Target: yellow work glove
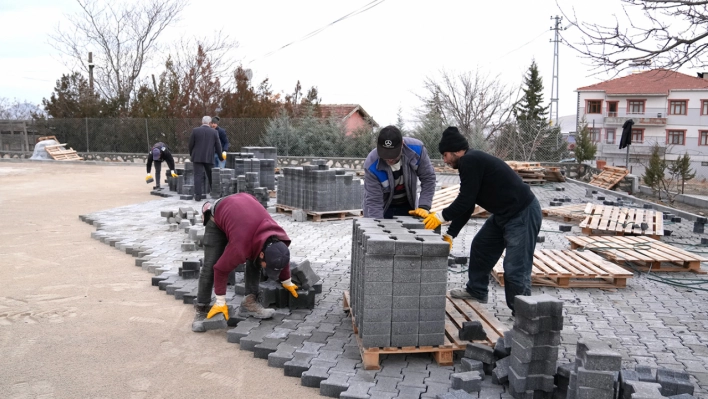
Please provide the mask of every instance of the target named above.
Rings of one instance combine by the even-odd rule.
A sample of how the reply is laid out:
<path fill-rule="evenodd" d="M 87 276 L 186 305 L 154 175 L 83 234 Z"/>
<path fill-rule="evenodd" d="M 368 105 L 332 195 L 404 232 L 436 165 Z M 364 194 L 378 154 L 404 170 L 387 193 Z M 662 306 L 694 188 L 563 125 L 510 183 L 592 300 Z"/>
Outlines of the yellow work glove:
<path fill-rule="evenodd" d="M 416 216 L 422 218 L 426 218 L 429 214 L 430 213 L 426 210 L 422 208 L 417 208 L 417 209 L 409 211 L 409 215 L 414 216 Z"/>
<path fill-rule="evenodd" d="M 225 295 L 217 295 L 215 304 L 212 307 L 208 313 L 207 318 L 211 318 L 219 313 L 223 313 L 226 320 L 229 320 L 229 314 L 228 309 L 225 302 Z"/>
<path fill-rule="evenodd" d="M 145 179 L 146 183 L 148 184 L 154 181 L 154 180 L 151 174 L 149 173 L 148 173 Z"/>
<path fill-rule="evenodd" d="M 177 178 L 178 176 L 173 169 L 172 171 L 171 169 L 171 177 L 173 178 Z"/>
<path fill-rule="evenodd" d="M 453 244 L 453 239 L 450 235 L 446 234 L 445 233 L 442 237 L 442 239 L 448 243 L 451 251 Z"/>
<path fill-rule="evenodd" d="M 291 293 L 293 297 L 298 298 L 297 290 L 298 288 L 295 284 L 291 282 L 291 279 L 288 279 L 282 282 L 281 281 L 282 286 L 286 289 Z"/>
<path fill-rule="evenodd" d="M 441 220 L 438 217 L 435 213 L 430 213 L 425 217 L 423 221 L 424 224 L 426 229 L 434 230 L 442 224 Z"/>
<path fill-rule="evenodd" d="M 224 152 L 222 152 L 222 161 L 226 159 L 227 154 L 224 150 Z"/>

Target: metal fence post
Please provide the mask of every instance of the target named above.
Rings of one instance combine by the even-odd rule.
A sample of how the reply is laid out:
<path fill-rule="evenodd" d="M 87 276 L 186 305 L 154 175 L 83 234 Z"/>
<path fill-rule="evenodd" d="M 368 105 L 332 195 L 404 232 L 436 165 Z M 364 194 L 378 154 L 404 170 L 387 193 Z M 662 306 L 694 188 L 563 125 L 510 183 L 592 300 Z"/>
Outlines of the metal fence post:
<path fill-rule="evenodd" d="M 90 152 L 89 145 L 89 140 L 88 123 L 88 119 L 86 116 L 85 121 L 86 139 L 86 151 L 87 153 Z"/>
<path fill-rule="evenodd" d="M 149 138 L 148 125 L 148 121 L 146 117 L 145 119 L 146 136 L 147 142 L 147 148 L 150 149 L 151 147 Z"/>

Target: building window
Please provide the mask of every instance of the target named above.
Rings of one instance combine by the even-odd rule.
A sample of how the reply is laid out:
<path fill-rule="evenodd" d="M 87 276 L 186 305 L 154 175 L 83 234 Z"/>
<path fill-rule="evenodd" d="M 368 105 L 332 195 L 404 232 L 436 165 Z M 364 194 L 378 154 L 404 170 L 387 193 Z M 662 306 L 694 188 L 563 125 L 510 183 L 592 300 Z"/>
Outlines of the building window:
<path fill-rule="evenodd" d="M 667 139 L 666 144 L 675 145 L 684 145 L 685 134 L 685 130 L 671 130 L 667 131 Z"/>
<path fill-rule="evenodd" d="M 645 100 L 628 100 L 628 114 L 644 114 L 645 110 Z"/>
<path fill-rule="evenodd" d="M 643 135 L 644 129 L 632 129 L 632 135 L 631 142 L 634 143 L 643 143 Z"/>
<path fill-rule="evenodd" d="M 606 143 L 609 144 L 614 144 L 615 142 L 615 135 L 616 129 L 612 128 L 608 128 L 607 130 L 606 128 Z"/>
<path fill-rule="evenodd" d="M 601 129 L 599 128 L 589 128 L 590 136 L 592 141 L 597 143 L 601 141 Z"/>
<path fill-rule="evenodd" d="M 618 103 L 617 101 L 613 101 L 611 102 L 607 102 L 608 117 L 617 117 L 618 115 Z"/>
<path fill-rule="evenodd" d="M 702 131 L 698 133 L 700 134 L 699 138 L 699 145 L 704 146 L 708 146 L 708 131 Z"/>
<path fill-rule="evenodd" d="M 602 100 L 587 100 L 586 111 L 587 114 L 600 114 L 602 109 Z"/>
<path fill-rule="evenodd" d="M 708 100 L 701 100 L 701 115 L 708 115 Z"/>
<path fill-rule="evenodd" d="M 686 115 L 687 113 L 687 100 L 670 100 L 669 103 L 669 114 L 672 115 Z"/>

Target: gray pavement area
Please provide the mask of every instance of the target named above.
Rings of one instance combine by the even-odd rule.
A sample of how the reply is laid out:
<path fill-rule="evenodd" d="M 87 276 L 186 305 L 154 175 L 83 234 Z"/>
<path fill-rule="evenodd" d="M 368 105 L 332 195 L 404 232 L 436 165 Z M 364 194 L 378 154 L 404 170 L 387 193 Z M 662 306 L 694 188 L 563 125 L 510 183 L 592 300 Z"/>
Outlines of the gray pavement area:
<path fill-rule="evenodd" d="M 238 343 L 232 349 L 251 350 L 256 357 L 267 358 L 269 366 L 284 368 L 284 378 L 300 377 L 303 385 L 317 387 L 324 396 L 347 398 L 434 398 L 439 394 L 451 391 L 450 374 L 461 370 L 458 355 L 453 366 L 438 366 L 429 353 L 402 355 L 381 355 L 381 370 L 369 371 L 363 369 L 350 317 L 343 309 L 342 298 L 349 285 L 352 220 L 294 222 L 290 213 L 273 213 L 273 217 L 286 231 L 292 240 L 291 253 L 294 260 L 307 258 L 322 280 L 322 293 L 317 295 L 315 309 L 278 310 L 273 319 L 260 321 L 249 319 L 224 332 L 224 347 Z M 577 340 L 582 339 L 598 339 L 608 343 L 623 356 L 623 368 L 638 365 L 684 370 L 690 374 L 696 397 L 708 397 L 708 292 L 649 280 L 646 275 L 635 273 L 623 289 L 532 287 L 532 294 L 549 294 L 564 301 L 564 324 L 558 362 L 574 362 Z M 160 211 L 176 211 L 181 207 L 201 208 L 201 203 L 171 197 L 84 215 L 97 227 L 93 237 L 126 253 L 126 267 L 143 267 L 146 280 L 161 274 L 160 289 L 180 300 L 196 292 L 197 280 L 180 278 L 178 270 L 184 260 L 197 260 L 203 256 L 203 250 L 183 250 L 183 243 L 191 241 L 183 228 L 171 231 Z M 544 208 L 555 197 L 569 197 L 574 204 L 589 202 L 603 203 L 595 197 L 586 198 L 586 187 L 570 182 L 531 187 Z M 565 235 L 581 235 L 577 222 L 565 222 L 545 217 L 540 235 L 546 239 L 536 246 L 542 249 L 567 249 L 569 245 Z M 667 222 L 665 229 L 672 229 L 672 235 L 664 240 L 682 248 L 708 252 L 708 247 L 694 247 L 706 236 L 692 232 L 693 222 L 685 219 L 677 223 Z M 513 323 L 510 310 L 506 307 L 503 288 L 491 278 L 489 303 L 484 306 L 511 330 Z M 467 256 L 471 241 L 486 219 L 472 219 L 454 241 L 452 255 Z M 479 398 L 509 398 L 511 394 L 502 386 L 494 385 L 488 376 L 483 382 Z M 462 287 L 467 280 L 466 267 L 458 265 L 449 269 L 448 288 Z M 235 308 L 242 298 L 229 287 L 227 302 Z M 438 184 L 454 184 L 460 180 L 453 175 L 438 175 Z M 672 278 L 703 278 L 694 273 L 671 273 Z M 559 232 L 560 224 L 573 226 L 570 232 Z M 566 191 L 556 191 L 556 187 L 563 187 Z"/>

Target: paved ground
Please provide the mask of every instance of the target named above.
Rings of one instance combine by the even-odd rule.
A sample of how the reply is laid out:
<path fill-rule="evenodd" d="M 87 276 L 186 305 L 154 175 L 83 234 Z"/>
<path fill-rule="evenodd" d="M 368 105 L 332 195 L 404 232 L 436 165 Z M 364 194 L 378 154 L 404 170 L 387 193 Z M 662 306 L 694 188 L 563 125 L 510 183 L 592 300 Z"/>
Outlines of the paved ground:
<path fill-rule="evenodd" d="M 182 260 L 202 257 L 202 251 L 182 251 L 181 245 L 188 235 L 183 231 L 169 231 L 160 210 L 176 210 L 181 206 L 199 207 L 195 202 L 168 198 L 128 205 L 148 199 L 140 172 L 128 167 L 68 167 L 49 176 L 50 168 L 22 163 L 0 163 L 0 205 L 9 226 L 21 226 L 12 232 L 5 228 L 0 254 L 12 256 L 16 269 L 0 268 L 2 280 L 14 282 L 0 299 L 0 330 L 4 354 L 0 366 L 9 378 L 0 382 L 0 397 L 4 389 L 18 397 L 32 397 L 33 392 L 52 392 L 57 397 L 88 396 L 125 397 L 188 397 L 204 389 L 225 390 L 260 398 L 287 391 L 289 395 L 316 396 L 319 390 L 301 387 L 300 383 L 322 379 L 325 392 L 346 391 L 341 397 L 431 397 L 450 388 L 449 375 L 455 367 L 438 367 L 428 355 L 389 356 L 383 360 L 381 372 L 363 371 L 349 321 L 341 306 L 342 291 L 347 289 L 352 222 L 296 223 L 286 214 L 273 215 L 293 239 L 292 256 L 309 258 L 324 281 L 315 311 L 280 311 L 271 322 L 243 322 L 233 330 L 194 334 L 189 331 L 193 309 L 171 298 L 194 290 L 194 281 L 176 281 L 164 291 L 149 286 L 153 268 L 173 276 Z M 572 361 L 578 338 L 603 339 L 623 354 L 626 367 L 638 364 L 687 370 L 693 377 L 698 397 L 707 393 L 708 381 L 708 315 L 705 292 L 670 286 L 636 275 L 623 290 L 533 288 L 533 293 L 548 293 L 565 300 L 565 323 L 559 361 Z M 44 209 L 32 213 L 41 202 L 32 190 L 52 185 L 56 197 L 62 190 L 55 174 L 76 194 L 52 205 L 61 209 L 60 228 L 56 228 L 56 211 Z M 586 202 L 584 188 L 565 182 L 566 192 L 556 192 L 553 185 L 533 188 L 543 207 L 560 194 L 570 197 L 574 203 Z M 504 302 L 503 288 L 492 282 L 488 309 L 510 328 L 513 322 Z M 567 242 L 554 220 L 545 219 L 542 229 L 546 240 L 538 248 L 567 248 Z M 466 254 L 473 237 L 484 220 L 474 218 L 454 241 L 453 253 Z M 701 238 L 691 233 L 692 223 L 685 221 L 672 225 L 672 242 L 696 244 Z M 38 316 L 48 307 L 76 309 L 57 318 L 67 330 L 48 329 L 50 316 Z M 91 239 L 89 235 L 120 248 L 139 248 L 152 254 L 139 261 L 143 268 L 134 267 L 137 259 Z M 75 372 L 61 372 L 68 367 L 43 367 L 29 379 L 30 364 L 58 363 L 65 358 Z M 492 385 L 487 379 L 481 397 L 508 398 L 503 388 Z M 449 287 L 461 287 L 467 275 L 459 268 L 450 270 Z M 98 232 L 78 221 L 78 214 L 88 214 L 100 224 Z M 54 229 L 57 233 L 45 238 L 31 237 L 31 233 Z M 113 375 L 115 384 L 99 383 L 101 375 Z M 439 176 L 441 184 L 455 183 L 455 176 Z M 93 185 L 76 190 L 94 172 Z M 267 362 L 251 356 L 272 351 Z M 302 379 L 282 376 L 307 370 Z M 237 306 L 241 297 L 231 294 L 230 303 Z M 29 279 L 25 274 L 27 267 L 36 269 Z M 18 174 L 7 169 L 32 169 Z M 83 288 L 90 296 L 83 299 L 79 293 Z M 20 322 L 37 318 L 34 324 Z M 35 291 L 44 291 L 38 300 Z M 681 273 L 677 277 L 696 277 Z M 266 388 L 259 382 L 267 378 Z M 580 233 L 576 226 L 570 234 Z"/>

